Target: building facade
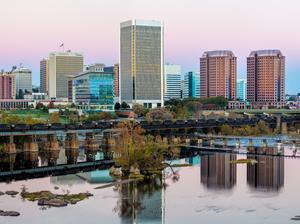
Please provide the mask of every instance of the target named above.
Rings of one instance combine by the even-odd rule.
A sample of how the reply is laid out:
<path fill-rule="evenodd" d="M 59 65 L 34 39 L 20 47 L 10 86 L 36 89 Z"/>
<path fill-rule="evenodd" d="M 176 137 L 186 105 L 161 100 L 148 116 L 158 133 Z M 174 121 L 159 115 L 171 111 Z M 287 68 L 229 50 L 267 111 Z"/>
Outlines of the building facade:
<path fill-rule="evenodd" d="M 178 99 L 182 98 L 181 77 L 181 69 L 180 65 L 165 65 L 164 80 L 164 100 L 177 99 Z"/>
<path fill-rule="evenodd" d="M 119 64 L 115 64 L 114 67 L 114 95 L 115 97 L 119 97 Z"/>
<path fill-rule="evenodd" d="M 244 101 L 246 101 L 247 91 L 247 80 L 245 79 L 238 79 L 237 82 L 237 86 L 236 84 L 237 90 L 237 100 Z"/>
<path fill-rule="evenodd" d="M 198 72 L 189 72 L 184 75 L 184 79 L 183 92 L 184 98 L 190 98 L 188 97 L 199 98 L 200 96 L 200 73 Z"/>
<path fill-rule="evenodd" d="M 48 93 L 48 88 L 49 72 L 48 59 L 44 59 L 40 61 L 40 92 L 43 93 L 49 94 Z"/>
<path fill-rule="evenodd" d="M 20 67 L 21 68 L 16 68 L 16 69 L 12 71 L 11 75 L 14 76 L 15 82 L 15 86 L 16 95 L 20 94 L 20 92 L 21 90 L 23 94 L 32 92 L 32 72 L 31 70 L 26 68 Z"/>
<path fill-rule="evenodd" d="M 12 76 L 8 74 L 0 74 L 0 99 L 13 99 L 15 97 L 14 94 L 13 90 L 14 76 Z"/>
<path fill-rule="evenodd" d="M 256 105 L 268 105 L 279 106 L 284 104 L 285 98 L 285 58 L 279 50 L 260 50 L 258 51 L 252 51 L 247 59 L 247 100 Z"/>
<path fill-rule="evenodd" d="M 230 100 L 236 100 L 236 86 L 237 60 L 232 51 L 209 51 L 204 53 L 200 59 L 200 97 L 211 97 L 222 96 Z"/>
<path fill-rule="evenodd" d="M 164 60 L 164 48 L 163 44 L 164 34 L 164 29 L 162 23 L 157 21 L 133 20 L 121 23 L 120 28 L 120 95 L 120 102 L 125 102 L 132 106 L 135 102 L 141 104 L 148 108 L 163 106 L 163 94 Z"/>
<path fill-rule="evenodd" d="M 49 67 L 48 86 L 49 96 L 52 100 L 53 98 L 64 99 L 69 99 L 69 90 L 68 85 L 70 78 L 74 77 L 79 74 L 83 72 L 83 55 L 78 53 L 72 52 L 53 52 L 55 53 L 50 53 L 48 65 Z"/>
<path fill-rule="evenodd" d="M 74 96 L 73 100 L 76 105 L 79 109 L 90 110 L 98 110 L 109 111 L 114 110 L 114 73 L 105 71 L 104 65 L 101 67 L 99 63 L 98 65 L 91 68 L 88 71 L 78 75 L 73 79 L 73 96 Z"/>

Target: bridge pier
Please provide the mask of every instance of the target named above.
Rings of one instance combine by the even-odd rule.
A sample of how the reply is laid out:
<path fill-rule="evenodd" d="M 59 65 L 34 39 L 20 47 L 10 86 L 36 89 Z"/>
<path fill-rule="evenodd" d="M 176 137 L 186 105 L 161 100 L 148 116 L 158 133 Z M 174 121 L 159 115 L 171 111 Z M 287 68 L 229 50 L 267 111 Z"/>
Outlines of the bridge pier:
<path fill-rule="evenodd" d="M 249 147 L 253 147 L 254 146 L 253 139 L 249 138 L 251 139 L 248 139 L 248 145 Z"/>
<path fill-rule="evenodd" d="M 100 145 L 99 144 L 95 138 L 95 137 L 94 133 L 88 133 L 87 132 L 86 137 L 84 144 L 84 148 L 89 151 L 96 151 L 98 150 Z"/>
<path fill-rule="evenodd" d="M 239 148 L 241 147 L 241 142 L 239 138 L 237 138 L 236 141 L 236 147 Z"/>
<path fill-rule="evenodd" d="M 268 143 L 267 139 L 263 139 L 262 143 L 262 147 L 268 147 Z"/>
<path fill-rule="evenodd" d="M 38 152 L 38 142 L 37 144 L 35 136 L 31 135 L 32 136 L 28 136 L 28 138 L 27 138 L 25 143 L 24 141 L 24 152 Z"/>
<path fill-rule="evenodd" d="M 226 147 L 228 146 L 228 139 L 227 138 L 223 138 L 223 146 Z"/>
<path fill-rule="evenodd" d="M 16 146 L 14 142 L 14 138 L 13 135 L 10 135 L 8 141 L 9 142 L 4 143 L 3 146 L 3 152 L 6 153 L 12 154 L 16 153 Z"/>
<path fill-rule="evenodd" d="M 48 140 L 45 144 L 45 149 L 49 151 L 58 151 L 60 150 L 59 143 L 57 139 L 57 136 L 55 134 L 51 134 L 47 136 Z"/>

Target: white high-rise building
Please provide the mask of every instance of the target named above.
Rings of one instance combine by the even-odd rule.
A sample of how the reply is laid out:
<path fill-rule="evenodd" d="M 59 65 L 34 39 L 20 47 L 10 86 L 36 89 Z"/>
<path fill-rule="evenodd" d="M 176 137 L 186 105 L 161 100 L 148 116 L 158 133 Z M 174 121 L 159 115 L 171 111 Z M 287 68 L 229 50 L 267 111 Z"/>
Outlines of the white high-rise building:
<path fill-rule="evenodd" d="M 164 81 L 164 98 L 166 102 L 166 100 L 175 99 L 179 99 L 182 97 L 181 78 L 182 80 L 181 73 L 181 69 L 180 65 L 173 65 L 167 64 L 166 66 L 165 64 Z"/>
<path fill-rule="evenodd" d="M 21 67 L 12 71 L 12 76 L 14 76 L 15 82 L 15 90 L 14 90 L 17 95 L 20 93 L 20 89 L 24 94 L 27 92 L 32 92 L 32 71 L 29 69 L 22 67 Z"/>
<path fill-rule="evenodd" d="M 164 31 L 163 24 L 158 21 L 133 20 L 121 23 L 120 28 L 120 76 L 119 80 L 120 86 L 120 103 L 125 102 L 131 105 L 138 103 L 143 105 L 148 108 L 160 107 L 163 106 L 163 97 L 164 59 Z"/>
<path fill-rule="evenodd" d="M 48 79 L 48 85 L 49 97 L 52 98 L 68 99 L 69 91 L 68 85 L 71 78 L 84 71 L 83 70 L 83 55 L 78 53 L 72 52 L 53 52 L 55 53 L 50 53 L 48 61 L 48 66 L 49 72 Z"/>

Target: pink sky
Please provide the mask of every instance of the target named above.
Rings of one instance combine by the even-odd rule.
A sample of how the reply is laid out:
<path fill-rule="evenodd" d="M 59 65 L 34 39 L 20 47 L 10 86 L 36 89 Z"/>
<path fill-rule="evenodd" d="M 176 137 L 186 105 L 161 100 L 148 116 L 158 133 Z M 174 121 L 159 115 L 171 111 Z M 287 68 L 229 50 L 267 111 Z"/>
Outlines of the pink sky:
<path fill-rule="evenodd" d="M 251 50 L 262 49 L 280 49 L 286 57 L 287 83 L 287 93 L 295 93 L 300 91 L 297 84 L 300 80 L 300 66 L 297 62 L 300 58 L 300 32 L 299 27 L 300 21 L 299 12 L 300 0 L 183 0 L 58 0 L 2 0 L 0 4 L 1 12 L 0 28 L 1 32 L 0 51 L 0 68 L 7 69 L 22 62 L 24 66 L 31 68 L 33 72 L 33 79 L 35 84 L 39 83 L 39 60 L 47 56 L 49 52 L 59 50 L 59 44 L 64 42 L 67 49 L 84 53 L 86 64 L 97 62 L 102 62 L 109 65 L 118 61 L 119 22 L 135 18 L 142 19 L 155 19 L 165 21 L 165 56 L 166 62 L 182 65 L 183 71 L 199 70 L 199 58 L 205 50 L 228 49 L 233 51 L 238 58 L 238 64 L 239 78 L 246 77 L 246 58 Z"/>

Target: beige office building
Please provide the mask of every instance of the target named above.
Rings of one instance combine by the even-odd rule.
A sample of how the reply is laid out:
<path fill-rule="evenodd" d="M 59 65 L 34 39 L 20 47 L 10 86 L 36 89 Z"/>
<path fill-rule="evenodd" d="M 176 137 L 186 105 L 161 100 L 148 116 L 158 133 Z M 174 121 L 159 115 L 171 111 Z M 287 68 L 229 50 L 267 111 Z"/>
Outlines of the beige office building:
<path fill-rule="evenodd" d="M 141 104 L 148 108 L 163 107 L 163 89 L 164 67 L 164 48 L 163 44 L 164 36 L 164 31 L 163 24 L 158 21 L 133 20 L 121 23 L 120 32 L 120 80 L 119 82 L 120 90 L 119 94 L 120 98 L 120 102 L 125 102 L 131 105 L 135 103 Z"/>
<path fill-rule="evenodd" d="M 70 78 L 82 72 L 83 72 L 83 55 L 78 53 L 72 52 L 54 52 L 49 55 L 49 70 L 48 85 L 49 97 L 52 98 L 64 99 L 68 99 L 68 82 Z"/>
<path fill-rule="evenodd" d="M 213 97 L 222 96 L 228 99 L 232 100 L 236 100 L 236 89 L 237 63 L 237 59 L 231 51 L 224 50 L 219 51 L 211 51 L 205 52 L 200 59 L 200 97 Z"/>

